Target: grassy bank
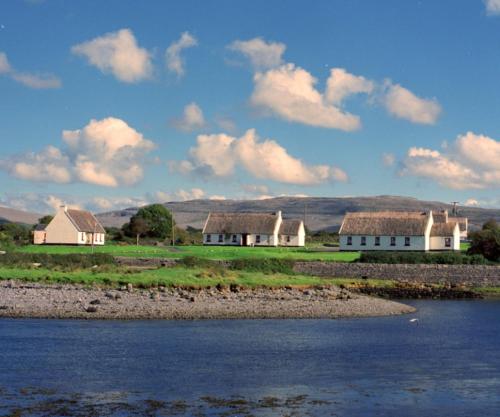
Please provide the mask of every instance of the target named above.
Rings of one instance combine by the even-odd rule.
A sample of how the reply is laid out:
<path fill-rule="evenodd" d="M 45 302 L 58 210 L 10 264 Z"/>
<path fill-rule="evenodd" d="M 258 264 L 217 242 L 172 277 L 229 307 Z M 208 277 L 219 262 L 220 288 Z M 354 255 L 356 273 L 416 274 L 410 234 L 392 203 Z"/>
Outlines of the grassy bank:
<path fill-rule="evenodd" d="M 12 279 L 33 282 L 58 283 L 75 283 L 89 285 L 124 285 L 130 283 L 136 286 L 145 288 L 155 286 L 192 287 L 201 287 L 236 284 L 245 287 L 307 287 L 321 285 L 349 285 L 363 282 L 375 286 L 382 286 L 393 285 L 392 281 L 378 280 L 359 280 L 336 278 L 328 279 L 302 275 L 290 275 L 278 273 L 268 274 L 257 272 L 201 268 L 178 267 L 174 268 L 163 268 L 141 271 L 123 268 L 103 266 L 89 270 L 85 269 L 74 271 L 56 271 L 42 268 L 30 269 L 0 267 L 0 280 Z"/>
<path fill-rule="evenodd" d="M 199 246 L 181 246 L 175 247 L 120 245 L 108 244 L 104 246 L 94 248 L 95 253 L 109 254 L 115 256 L 138 257 L 175 258 L 193 257 L 216 260 L 231 260 L 243 258 L 262 259 L 270 258 L 304 260 L 318 260 L 348 262 L 358 259 L 360 255 L 358 252 L 350 252 L 318 251 L 318 248 L 296 248 L 274 247 L 241 247 L 219 246 L 215 247 Z M 18 251 L 25 253 L 71 254 L 87 254 L 92 252 L 92 247 L 76 246 L 62 246 L 29 245 L 24 247 L 20 247 Z"/>

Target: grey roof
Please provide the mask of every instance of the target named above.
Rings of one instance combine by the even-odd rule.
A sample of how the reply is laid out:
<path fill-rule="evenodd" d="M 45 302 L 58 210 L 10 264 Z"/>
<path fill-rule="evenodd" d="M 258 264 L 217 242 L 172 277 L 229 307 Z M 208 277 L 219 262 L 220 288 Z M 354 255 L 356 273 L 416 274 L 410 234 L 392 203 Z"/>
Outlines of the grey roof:
<path fill-rule="evenodd" d="M 104 229 L 97 219 L 93 215 L 93 214 L 87 211 L 71 209 L 69 209 L 65 212 L 75 226 L 80 232 L 86 232 L 105 233 Z"/>
<path fill-rule="evenodd" d="M 347 213 L 344 218 L 339 234 L 344 235 L 392 236 L 423 236 L 429 219 L 429 212 L 409 212 L 387 211 L 381 211 L 379 212 L 361 212 Z"/>
<path fill-rule="evenodd" d="M 47 226 L 46 224 L 37 224 L 34 229 L 34 231 L 45 231 L 45 230 Z"/>
<path fill-rule="evenodd" d="M 302 224 L 302 220 L 292 219 L 284 219 L 282 222 L 278 233 L 281 235 L 298 235 L 299 233 L 300 228 Z"/>
<path fill-rule="evenodd" d="M 240 234 L 244 233 L 253 234 L 273 234 L 279 218 L 277 214 L 261 213 L 209 213 L 203 232 L 203 233 L 224 234 Z"/>
<path fill-rule="evenodd" d="M 447 223 L 434 223 L 431 229 L 430 235 L 434 237 L 453 237 L 453 234 L 457 223 L 455 222 L 449 222 Z"/>

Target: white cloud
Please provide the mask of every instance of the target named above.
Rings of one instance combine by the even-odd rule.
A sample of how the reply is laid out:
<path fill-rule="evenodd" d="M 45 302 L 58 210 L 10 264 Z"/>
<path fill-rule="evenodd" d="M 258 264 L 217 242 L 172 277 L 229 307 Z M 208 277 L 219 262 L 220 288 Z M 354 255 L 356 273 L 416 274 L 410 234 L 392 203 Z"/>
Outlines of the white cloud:
<path fill-rule="evenodd" d="M 2 74 L 7 73 L 11 71 L 11 67 L 8 60 L 7 56 L 4 52 L 0 52 L 0 74 Z"/>
<path fill-rule="evenodd" d="M 486 10 L 488 15 L 499 15 L 500 13 L 500 0 L 484 0 L 485 6 L 486 6 Z"/>
<path fill-rule="evenodd" d="M 384 153 L 382 156 L 382 161 L 384 166 L 389 167 L 393 166 L 395 163 L 395 155 L 391 153 Z"/>
<path fill-rule="evenodd" d="M 167 49 L 165 55 L 166 63 L 168 70 L 177 74 L 179 77 L 184 75 L 185 71 L 184 64 L 181 54 L 182 50 L 188 48 L 193 47 L 198 45 L 197 40 L 189 32 L 185 32 L 181 34 L 180 39 L 172 43 Z"/>
<path fill-rule="evenodd" d="M 443 186 L 455 189 L 476 189 L 500 187 L 500 142 L 486 136 L 469 132 L 464 135 L 459 135 L 454 143 L 446 147 L 443 152 L 430 149 L 411 147 L 408 152 L 401 171 L 401 175 L 410 175 L 433 180 Z"/>
<path fill-rule="evenodd" d="M 112 73 L 115 77 L 121 81 L 131 83 L 137 82 L 151 77 L 152 71 L 151 55 L 146 49 L 139 47 L 133 33 L 130 29 L 122 29 L 116 32 L 109 33 L 86 42 L 74 46 L 70 49 L 74 54 L 82 56 L 86 58 L 90 64 L 98 68 L 104 73 Z"/>
<path fill-rule="evenodd" d="M 464 205 L 470 207 L 478 207 L 480 204 L 478 200 L 473 198 L 468 198 L 464 204 Z"/>
<path fill-rule="evenodd" d="M 269 190 L 267 186 L 263 185 L 248 184 L 244 184 L 243 186 L 242 184 L 242 188 L 245 192 L 253 194 L 268 194 Z"/>
<path fill-rule="evenodd" d="M 441 111 L 441 107 L 436 99 L 425 99 L 417 96 L 407 89 L 397 84 L 393 84 L 387 81 L 385 85 L 385 90 L 382 101 L 389 113 L 396 117 L 408 120 L 414 123 L 431 125 L 436 123 Z"/>
<path fill-rule="evenodd" d="M 193 102 L 185 106 L 182 118 L 172 120 L 172 125 L 178 129 L 185 132 L 190 132 L 196 130 L 203 129 L 206 125 L 206 124 L 202 110 L 195 102 Z"/>
<path fill-rule="evenodd" d="M 7 56 L 4 52 L 0 52 L 0 75 L 4 74 L 16 81 L 28 87 L 36 89 L 49 89 L 60 88 L 62 84 L 61 80 L 52 74 L 34 74 L 25 72 L 21 72 L 12 67 L 9 62 Z"/>
<path fill-rule="evenodd" d="M 66 146 L 62 150 L 53 146 L 49 146 L 41 152 L 15 156 L 0 160 L 0 167 L 15 177 L 32 181 L 67 183 L 77 181 L 112 187 L 120 185 L 132 185 L 142 179 L 144 156 L 156 146 L 121 119 L 110 117 L 100 120 L 91 120 L 84 128 L 76 130 L 64 130 L 61 135 Z"/>
<path fill-rule="evenodd" d="M 259 72 L 255 74 L 254 79 L 255 87 L 250 101 L 255 107 L 270 111 L 276 115 L 287 120 L 313 126 L 329 128 L 335 128 L 347 131 L 357 130 L 362 126 L 358 116 L 343 111 L 339 108 L 328 103 L 323 95 L 315 88 L 316 80 L 309 72 L 292 64 L 287 64 L 263 73 Z"/>
<path fill-rule="evenodd" d="M 232 50 L 240 52 L 248 58 L 252 64 L 254 68 L 263 69 L 273 68 L 283 64 L 282 56 L 286 49 L 286 45 L 278 42 L 267 42 L 261 38 L 258 37 L 245 41 L 236 40 L 227 47 Z"/>
<path fill-rule="evenodd" d="M 209 197 L 209 200 L 217 200 L 219 201 L 226 200 L 226 197 L 222 195 L 213 195 Z"/>
<path fill-rule="evenodd" d="M 373 92 L 374 88 L 374 83 L 361 76 L 356 76 L 347 72 L 344 68 L 333 68 L 327 81 L 327 86 L 325 94 L 327 100 L 332 104 L 340 106 L 345 98 L 351 95 L 361 93 L 369 94 Z"/>
<path fill-rule="evenodd" d="M 256 178 L 292 184 L 305 185 L 317 184 L 332 181 L 344 182 L 348 180 L 347 174 L 338 167 L 323 165 L 307 165 L 302 161 L 288 154 L 287 150 L 273 140 L 268 139 L 260 141 L 254 130 L 250 129 L 240 139 L 225 134 L 199 135 L 197 139 L 197 145 L 190 149 L 190 160 L 171 163 L 170 168 L 175 171 L 185 174 L 193 173 L 205 176 L 226 177 L 232 175 L 237 167 L 241 167 Z"/>

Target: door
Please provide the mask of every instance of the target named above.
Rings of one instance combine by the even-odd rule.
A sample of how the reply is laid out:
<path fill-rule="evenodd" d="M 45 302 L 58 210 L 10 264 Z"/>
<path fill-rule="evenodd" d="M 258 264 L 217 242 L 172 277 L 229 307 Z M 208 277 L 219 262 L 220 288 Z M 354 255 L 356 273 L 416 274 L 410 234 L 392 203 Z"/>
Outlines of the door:
<path fill-rule="evenodd" d="M 248 244 L 248 234 L 242 234 L 242 246 L 247 246 Z"/>

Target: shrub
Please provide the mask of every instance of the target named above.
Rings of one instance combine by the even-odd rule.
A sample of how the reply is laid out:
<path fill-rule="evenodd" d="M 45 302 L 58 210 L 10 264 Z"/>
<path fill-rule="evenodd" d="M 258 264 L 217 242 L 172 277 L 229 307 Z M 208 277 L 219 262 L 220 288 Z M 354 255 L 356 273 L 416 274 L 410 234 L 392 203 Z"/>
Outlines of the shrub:
<path fill-rule="evenodd" d="M 366 263 L 408 264 L 485 264 L 489 262 L 481 255 L 468 256 L 457 252 L 440 252 L 436 253 L 416 252 L 363 252 L 359 258 L 359 262 Z"/>
<path fill-rule="evenodd" d="M 237 270 L 244 270 L 253 272 L 272 273 L 281 273 L 290 275 L 294 274 L 293 266 L 295 261 L 288 259 L 264 258 L 266 259 L 238 259 L 231 261 L 230 268 Z"/>

